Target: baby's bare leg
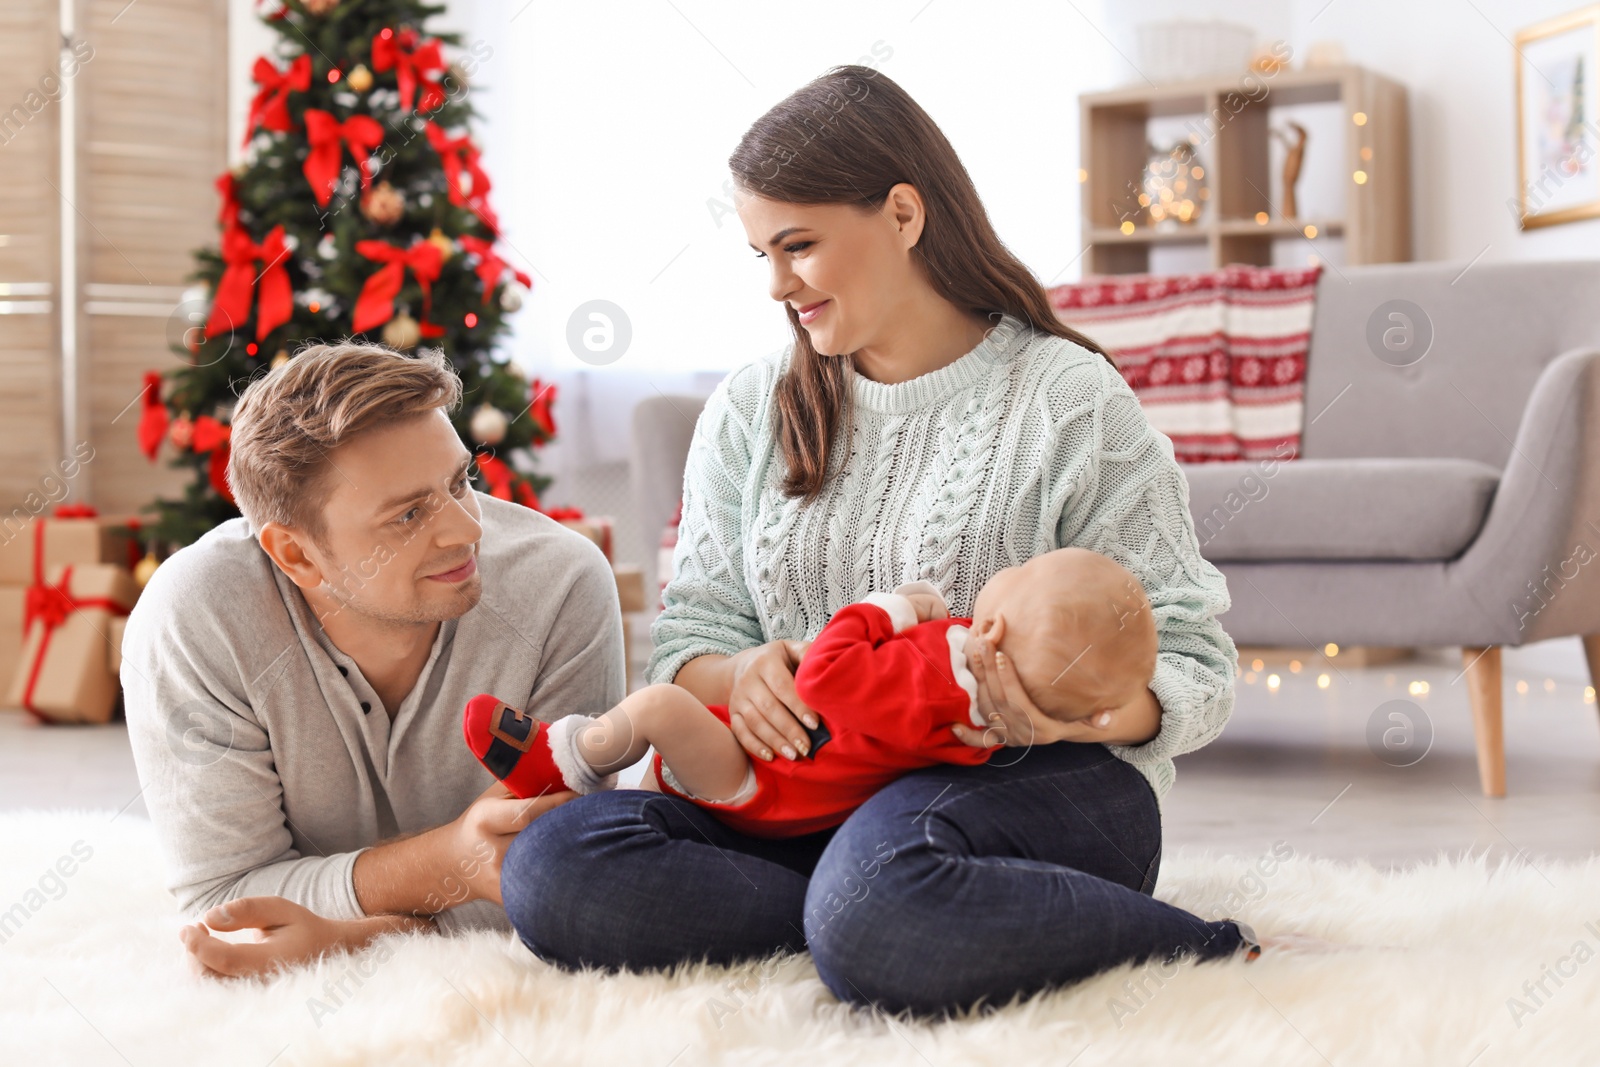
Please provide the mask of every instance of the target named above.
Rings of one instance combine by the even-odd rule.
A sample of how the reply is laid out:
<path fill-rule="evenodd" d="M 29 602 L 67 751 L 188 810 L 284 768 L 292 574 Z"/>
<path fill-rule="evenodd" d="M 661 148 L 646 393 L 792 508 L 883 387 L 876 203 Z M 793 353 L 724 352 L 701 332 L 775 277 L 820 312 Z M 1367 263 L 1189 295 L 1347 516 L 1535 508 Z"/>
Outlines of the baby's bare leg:
<path fill-rule="evenodd" d="M 696 796 L 718 798 L 734 796 L 744 782 L 750 762 L 729 728 L 687 690 L 670 684 L 652 685 L 632 694 L 608 712 L 576 730 L 574 741 L 578 754 L 602 777 L 637 762 L 653 744 L 684 789 Z"/>

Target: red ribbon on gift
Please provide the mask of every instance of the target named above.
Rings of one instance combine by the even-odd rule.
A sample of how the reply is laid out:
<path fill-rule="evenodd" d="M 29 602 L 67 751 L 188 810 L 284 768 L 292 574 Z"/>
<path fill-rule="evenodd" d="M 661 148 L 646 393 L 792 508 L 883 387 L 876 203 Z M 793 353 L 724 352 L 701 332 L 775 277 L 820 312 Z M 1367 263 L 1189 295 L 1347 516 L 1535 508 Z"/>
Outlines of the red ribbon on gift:
<path fill-rule="evenodd" d="M 309 150 L 302 169 L 312 189 L 318 205 L 325 207 L 330 199 L 342 166 L 343 150 L 347 146 L 360 174 L 363 192 L 370 188 L 371 176 L 366 166 L 369 154 L 383 142 L 383 127 L 377 120 L 365 115 L 353 115 L 342 124 L 330 113 L 316 109 L 307 109 L 304 114 Z"/>
<path fill-rule="evenodd" d="M 493 291 L 509 264 L 494 252 L 492 241 L 464 234 L 457 239 L 465 252 L 476 254 L 479 258 L 476 273 L 483 287 L 483 304 L 488 305 Z M 524 272 L 512 268 L 515 277 L 523 286 L 531 288 L 531 277 Z"/>
<path fill-rule="evenodd" d="M 427 321 L 431 305 L 431 284 L 439 278 L 443 262 L 443 254 L 437 246 L 425 239 L 416 242 L 410 248 L 401 249 L 380 240 L 364 240 L 356 243 L 356 250 L 365 257 L 385 264 L 366 281 L 354 307 L 353 330 L 357 333 L 364 333 L 391 320 L 394 315 L 394 301 L 403 284 L 405 271 L 410 270 L 422 291 L 424 304 L 420 329 L 423 337 L 439 337 L 445 332 L 443 328 Z"/>
<path fill-rule="evenodd" d="M 31 668 L 23 699 L 24 708 L 42 721 L 48 720 L 32 706 L 32 699 L 38 675 L 44 661 L 52 633 L 70 613 L 80 607 L 105 607 L 120 615 L 128 612 L 112 601 L 97 598 L 74 599 L 70 593 L 71 565 L 64 566 L 61 580 L 54 587 L 45 582 L 45 520 L 34 522 L 33 582 L 24 594 L 24 634 L 36 619 L 44 620 L 46 628 L 37 658 Z M 54 509 L 53 518 L 89 518 L 98 514 L 92 506 L 85 504 L 63 504 Z"/>
<path fill-rule="evenodd" d="M 42 578 L 42 525 L 36 524 L 35 569 L 35 582 L 25 593 L 24 633 L 30 630 L 35 621 L 41 622 L 45 628 L 38 652 L 30 667 L 22 702 L 25 709 L 41 721 L 50 721 L 33 706 L 33 697 L 54 631 L 75 611 L 86 608 L 102 608 L 118 615 L 128 615 L 129 609 L 108 598 L 74 598 L 70 592 L 72 565 L 66 565 L 57 584 L 48 586 Z"/>
<path fill-rule="evenodd" d="M 256 338 L 261 341 L 274 329 L 288 321 L 292 312 L 292 286 L 285 264 L 289 251 L 284 239 L 284 228 L 281 224 L 273 228 L 258 246 L 241 226 L 224 232 L 221 251 L 226 267 L 220 279 L 205 330 L 206 338 L 235 329 L 249 317 L 252 295 L 259 291 Z M 259 260 L 264 264 L 258 275 L 256 265 Z"/>
<path fill-rule="evenodd" d="M 427 76 L 431 72 L 442 71 L 445 67 L 439 42 L 435 39 L 419 46 L 420 35 L 414 30 L 409 29 L 398 32 L 386 27 L 372 41 L 371 53 L 374 71 L 383 72 L 396 69 L 400 104 L 403 109 L 410 110 L 417 86 L 421 86 L 423 91 L 417 110 L 424 113 L 435 110 L 445 103 L 446 95 L 441 85 Z"/>
<path fill-rule="evenodd" d="M 136 433 L 139 448 L 151 463 L 155 462 L 158 449 L 167 432 L 169 417 L 167 409 L 160 395 L 162 377 L 159 372 L 147 371 L 144 375 L 141 396 L 142 410 Z"/>
<path fill-rule="evenodd" d="M 544 514 L 557 521 L 581 520 L 584 516 L 582 509 L 568 506 L 561 506 L 549 509 L 541 509 Z"/>
<path fill-rule="evenodd" d="M 253 80 L 261 87 L 252 99 L 244 134 L 246 146 L 257 127 L 277 132 L 288 132 L 293 128 L 287 105 L 287 96 L 291 90 L 306 93 L 310 87 L 312 67 L 309 55 L 303 54 L 296 58 L 287 70 L 281 70 L 265 57 L 258 57 L 252 69 Z"/>

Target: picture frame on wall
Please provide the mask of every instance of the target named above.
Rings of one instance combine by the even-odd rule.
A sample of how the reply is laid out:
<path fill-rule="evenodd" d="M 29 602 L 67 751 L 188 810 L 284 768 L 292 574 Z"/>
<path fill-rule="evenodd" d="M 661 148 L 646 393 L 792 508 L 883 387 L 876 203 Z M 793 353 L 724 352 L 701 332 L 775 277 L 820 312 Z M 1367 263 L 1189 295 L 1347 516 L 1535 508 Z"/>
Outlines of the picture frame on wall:
<path fill-rule="evenodd" d="M 1515 38 L 1516 143 L 1518 190 L 1516 205 L 1520 228 L 1526 229 L 1600 217 L 1600 3 L 1538 23 L 1518 32 Z"/>

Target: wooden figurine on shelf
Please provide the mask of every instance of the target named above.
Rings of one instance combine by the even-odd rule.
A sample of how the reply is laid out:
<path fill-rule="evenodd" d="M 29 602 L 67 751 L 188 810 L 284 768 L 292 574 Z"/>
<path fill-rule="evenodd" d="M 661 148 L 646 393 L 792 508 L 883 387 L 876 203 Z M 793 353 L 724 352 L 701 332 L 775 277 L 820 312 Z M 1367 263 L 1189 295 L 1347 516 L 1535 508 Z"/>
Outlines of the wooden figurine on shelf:
<path fill-rule="evenodd" d="M 1283 195 L 1283 214 L 1285 219 L 1294 219 L 1298 217 L 1296 186 L 1301 170 L 1308 134 L 1307 130 L 1300 124 L 1290 121 L 1287 125 L 1297 133 L 1297 139 L 1292 142 L 1284 131 L 1275 129 L 1271 131 L 1272 135 L 1284 144 L 1286 152 L 1282 175 Z"/>

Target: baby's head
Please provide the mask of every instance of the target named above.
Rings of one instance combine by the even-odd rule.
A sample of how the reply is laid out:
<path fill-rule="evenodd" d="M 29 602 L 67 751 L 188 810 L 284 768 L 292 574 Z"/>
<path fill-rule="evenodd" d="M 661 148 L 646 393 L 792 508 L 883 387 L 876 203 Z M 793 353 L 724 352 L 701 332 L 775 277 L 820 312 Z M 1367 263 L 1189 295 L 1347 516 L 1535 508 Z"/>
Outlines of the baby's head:
<path fill-rule="evenodd" d="M 1083 548 L 1069 547 L 1042 554 L 1021 565 L 998 571 L 980 591 L 973 609 L 973 630 L 990 638 L 1012 661 L 1027 695 L 1042 712 L 1059 721 L 1086 719 L 1099 711 L 1121 707 L 1139 698 L 1154 674 L 1159 641 L 1150 604 L 1141 581 L 1110 557 Z"/>

